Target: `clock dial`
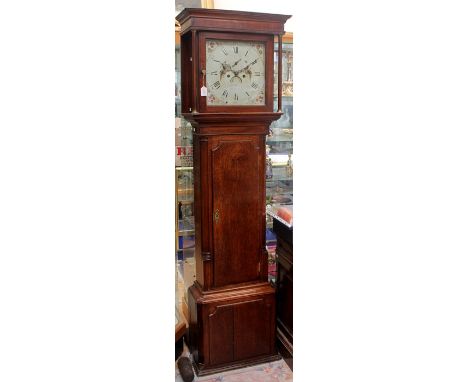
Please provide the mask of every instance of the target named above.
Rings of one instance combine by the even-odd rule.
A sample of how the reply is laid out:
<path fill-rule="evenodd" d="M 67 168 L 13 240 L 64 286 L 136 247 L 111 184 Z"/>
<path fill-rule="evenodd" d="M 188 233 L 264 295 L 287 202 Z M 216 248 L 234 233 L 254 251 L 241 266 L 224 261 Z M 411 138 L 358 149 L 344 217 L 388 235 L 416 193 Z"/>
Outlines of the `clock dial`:
<path fill-rule="evenodd" d="M 206 39 L 206 71 L 207 105 L 265 105 L 265 44 L 260 42 L 234 41 Z"/>

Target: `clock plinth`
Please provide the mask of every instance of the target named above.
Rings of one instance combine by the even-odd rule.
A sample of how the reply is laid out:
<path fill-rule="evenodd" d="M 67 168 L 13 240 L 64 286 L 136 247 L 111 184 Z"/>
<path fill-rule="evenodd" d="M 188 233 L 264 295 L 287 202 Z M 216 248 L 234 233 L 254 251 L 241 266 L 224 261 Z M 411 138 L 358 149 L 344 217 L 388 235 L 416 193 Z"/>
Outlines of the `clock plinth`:
<path fill-rule="evenodd" d="M 198 375 L 203 375 L 275 360 L 280 358 L 275 346 L 275 290 L 267 283 L 260 283 L 231 288 L 203 292 L 199 284 L 195 283 L 189 290 L 188 298 L 190 314 L 189 325 L 189 337 L 190 349 L 193 356 L 196 370 Z"/>
<path fill-rule="evenodd" d="M 247 12 L 198 9 L 186 9 L 176 16 L 181 25 L 182 101 L 182 114 L 193 125 L 193 165 L 194 179 L 196 283 L 188 291 L 189 315 L 189 342 L 197 374 L 202 375 L 269 361 L 278 358 L 275 342 L 275 290 L 268 282 L 268 261 L 265 243 L 266 218 L 265 203 L 265 140 L 270 124 L 281 116 L 282 112 L 273 112 L 274 34 L 284 34 L 284 23 L 289 16 Z"/>

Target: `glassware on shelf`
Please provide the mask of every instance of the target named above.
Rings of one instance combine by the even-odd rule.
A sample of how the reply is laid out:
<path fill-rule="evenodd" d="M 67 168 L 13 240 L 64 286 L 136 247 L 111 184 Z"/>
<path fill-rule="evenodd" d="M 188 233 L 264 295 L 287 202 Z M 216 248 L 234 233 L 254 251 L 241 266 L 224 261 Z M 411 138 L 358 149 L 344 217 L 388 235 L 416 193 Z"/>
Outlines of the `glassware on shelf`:
<path fill-rule="evenodd" d="M 289 111 L 289 108 L 286 108 L 283 114 L 279 120 L 278 119 L 277 124 L 280 128 L 284 129 L 285 128 L 290 128 L 291 126 Z"/>
<path fill-rule="evenodd" d="M 293 56 L 292 51 L 286 51 L 285 53 L 286 65 L 286 81 L 283 82 L 283 87 L 282 92 L 283 96 L 293 96 L 293 81 L 292 68 Z"/>
<path fill-rule="evenodd" d="M 272 162 L 271 158 L 268 157 L 266 161 L 266 179 L 271 179 L 273 177 L 273 173 Z"/>
<path fill-rule="evenodd" d="M 183 291 L 182 295 L 180 299 L 184 303 L 181 305 L 186 305 L 187 290 L 193 283 L 195 276 L 195 263 L 194 259 L 195 247 L 194 211 L 193 200 L 193 171 L 192 167 L 176 167 L 176 221 L 176 250 L 178 262 L 180 269 L 179 276 Z"/>
<path fill-rule="evenodd" d="M 283 43 L 282 54 L 282 93 L 283 97 L 293 97 L 293 44 L 289 43 Z M 274 88 L 275 96 L 277 96 L 278 91 L 277 87 L 278 65 L 278 57 L 277 44 L 275 44 L 274 66 L 275 74 L 274 80 L 275 78 Z"/>
<path fill-rule="evenodd" d="M 288 161 L 286 167 L 286 173 L 287 177 L 292 177 L 293 173 L 293 167 L 292 163 L 291 154 L 288 154 Z"/>
<path fill-rule="evenodd" d="M 273 170 L 272 161 L 270 157 L 269 156 L 270 150 L 270 146 L 268 145 L 266 145 L 266 179 L 271 179 L 273 176 Z"/>

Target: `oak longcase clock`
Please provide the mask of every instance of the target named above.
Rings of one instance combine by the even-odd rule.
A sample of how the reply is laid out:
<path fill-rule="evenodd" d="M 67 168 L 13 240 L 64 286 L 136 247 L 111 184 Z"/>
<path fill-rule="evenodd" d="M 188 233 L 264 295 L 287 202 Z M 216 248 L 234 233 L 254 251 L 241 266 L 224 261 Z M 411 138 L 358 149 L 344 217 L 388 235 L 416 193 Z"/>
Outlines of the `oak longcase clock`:
<path fill-rule="evenodd" d="M 185 9 L 176 18 L 181 26 L 181 76 L 182 114 L 193 126 L 193 146 L 195 225 L 196 241 L 195 245 L 196 279 L 188 294 L 189 314 L 189 343 L 197 373 L 202 375 L 278 358 L 275 343 L 275 290 L 267 281 L 267 255 L 265 247 L 265 140 L 270 123 L 281 116 L 281 59 L 278 63 L 278 77 L 279 94 L 277 110 L 273 110 L 274 44 L 276 35 L 281 58 L 281 37 L 284 32 L 284 23 L 290 16 L 285 15 L 206 9 Z"/>

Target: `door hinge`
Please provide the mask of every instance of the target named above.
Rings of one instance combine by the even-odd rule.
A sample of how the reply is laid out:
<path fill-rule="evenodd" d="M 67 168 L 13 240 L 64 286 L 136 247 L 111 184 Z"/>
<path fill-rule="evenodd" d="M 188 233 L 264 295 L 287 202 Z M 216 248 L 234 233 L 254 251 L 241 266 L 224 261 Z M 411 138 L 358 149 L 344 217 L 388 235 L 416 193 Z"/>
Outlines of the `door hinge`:
<path fill-rule="evenodd" d="M 262 262 L 258 262 L 258 275 L 260 275 L 261 263 Z"/>

